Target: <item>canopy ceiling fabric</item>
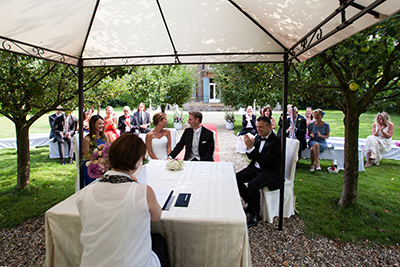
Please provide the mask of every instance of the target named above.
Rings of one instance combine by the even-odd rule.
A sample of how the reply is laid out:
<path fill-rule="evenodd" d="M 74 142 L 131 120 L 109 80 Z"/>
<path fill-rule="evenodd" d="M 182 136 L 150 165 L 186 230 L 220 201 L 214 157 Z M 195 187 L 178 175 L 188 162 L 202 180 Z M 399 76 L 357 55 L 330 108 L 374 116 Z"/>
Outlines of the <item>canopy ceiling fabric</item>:
<path fill-rule="evenodd" d="M 76 66 L 81 58 L 85 67 L 92 66 L 180 64 L 202 64 L 244 62 L 283 62 L 285 50 L 300 61 L 304 61 L 359 31 L 392 15 L 400 9 L 400 0 L 341 0 L 347 4 L 354 3 L 345 9 L 345 23 L 343 23 L 342 14 L 336 10 L 340 7 L 340 0 L 276 0 L 272 1 L 256 0 L 141 0 L 129 1 L 107 0 L 0 0 L 0 49 L 19 53 Z M 347 26 L 347 22 L 352 22 L 352 17 L 360 15 L 362 11 L 356 4 L 367 7 L 375 3 L 374 12 L 367 13 L 339 32 L 334 31 L 339 27 Z M 317 26 L 330 16 L 334 18 L 321 27 Z M 319 38 L 330 35 L 325 41 Z M 330 36 L 332 30 L 336 33 Z M 336 11 L 337 15 L 331 16 Z"/>

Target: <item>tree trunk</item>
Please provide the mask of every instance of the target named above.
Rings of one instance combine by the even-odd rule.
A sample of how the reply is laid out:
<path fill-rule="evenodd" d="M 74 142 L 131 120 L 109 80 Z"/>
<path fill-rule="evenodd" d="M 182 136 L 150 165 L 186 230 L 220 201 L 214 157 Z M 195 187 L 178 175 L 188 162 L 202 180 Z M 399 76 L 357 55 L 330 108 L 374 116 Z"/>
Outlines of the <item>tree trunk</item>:
<path fill-rule="evenodd" d="M 160 106 L 161 108 L 161 112 L 164 113 L 165 113 L 166 104 L 165 106 L 165 104 L 161 104 Z"/>
<path fill-rule="evenodd" d="M 17 146 L 17 163 L 18 167 L 17 176 L 17 191 L 22 189 L 29 184 L 30 176 L 30 151 L 29 132 L 29 128 L 26 124 L 20 125 L 16 124 Z"/>
<path fill-rule="evenodd" d="M 343 186 L 341 199 L 339 200 L 338 205 L 347 207 L 355 203 L 357 195 L 358 175 L 358 144 L 359 122 L 359 116 L 357 111 L 350 108 L 348 108 L 344 118 L 345 132 L 344 157 L 344 165 Z"/>

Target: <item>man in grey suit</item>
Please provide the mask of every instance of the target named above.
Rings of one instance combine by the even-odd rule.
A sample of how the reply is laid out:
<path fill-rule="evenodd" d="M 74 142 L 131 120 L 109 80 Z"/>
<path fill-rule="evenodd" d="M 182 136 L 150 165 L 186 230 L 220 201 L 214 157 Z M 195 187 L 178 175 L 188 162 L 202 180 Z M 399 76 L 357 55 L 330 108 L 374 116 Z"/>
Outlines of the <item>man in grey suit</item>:
<path fill-rule="evenodd" d="M 139 125 L 139 129 L 140 133 L 148 133 L 150 130 L 150 124 L 151 122 L 150 115 L 149 113 L 145 111 L 145 104 L 142 102 L 141 102 L 138 107 L 138 112 L 137 110 L 134 114 Z"/>

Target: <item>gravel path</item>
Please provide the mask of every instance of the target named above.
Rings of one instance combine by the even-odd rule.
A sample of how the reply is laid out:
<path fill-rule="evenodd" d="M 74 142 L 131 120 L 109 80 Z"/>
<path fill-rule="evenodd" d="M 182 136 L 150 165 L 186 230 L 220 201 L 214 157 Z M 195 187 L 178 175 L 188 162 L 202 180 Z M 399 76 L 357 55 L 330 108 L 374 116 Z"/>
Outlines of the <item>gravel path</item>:
<path fill-rule="evenodd" d="M 277 230 L 277 217 L 272 224 L 261 222 L 255 227 L 249 229 L 249 236 L 252 262 L 253 266 L 400 266 L 400 246 L 394 246 L 387 248 L 378 246 L 370 247 L 329 240 L 323 237 L 319 238 L 308 238 L 304 236 L 304 224 L 296 215 L 288 219 L 284 219 L 282 232 Z M 26 222 L 9 230 L 0 230 L 0 266 L 43 266 L 45 258 L 45 237 L 44 218 L 40 217 Z M 231 130 L 225 130 L 224 112 L 203 112 L 203 123 L 216 123 L 220 154 L 220 160 L 233 162 L 237 172 L 247 166 L 246 158 L 236 153 L 236 138 Z M 182 130 L 178 132 L 177 139 L 182 134 Z"/>

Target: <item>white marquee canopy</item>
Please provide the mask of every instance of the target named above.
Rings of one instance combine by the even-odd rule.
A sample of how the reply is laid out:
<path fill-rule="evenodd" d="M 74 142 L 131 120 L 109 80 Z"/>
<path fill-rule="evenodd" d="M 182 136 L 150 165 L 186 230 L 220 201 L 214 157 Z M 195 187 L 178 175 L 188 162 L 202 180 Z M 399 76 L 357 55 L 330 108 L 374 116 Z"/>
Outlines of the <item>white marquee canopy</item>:
<path fill-rule="evenodd" d="M 218 63 L 243 62 L 283 62 L 285 50 L 290 52 L 289 56 L 302 62 L 357 32 L 390 16 L 400 9 L 400 0 L 276 0 L 272 1 L 258 0 L 136 0 L 132 1 L 110 0 L 0 0 L 0 49 L 16 52 L 67 64 L 77 66 L 79 59 L 83 59 L 83 66 L 105 66 L 126 65 Z"/>

